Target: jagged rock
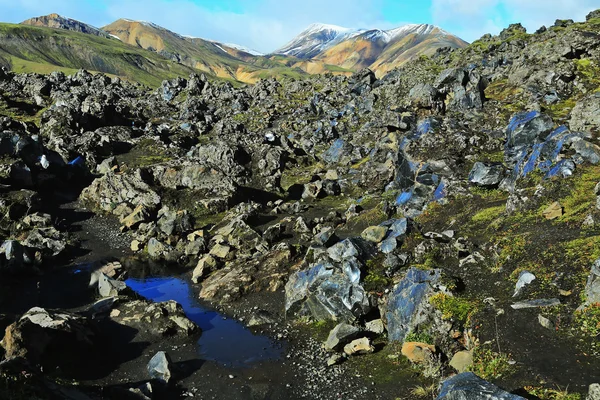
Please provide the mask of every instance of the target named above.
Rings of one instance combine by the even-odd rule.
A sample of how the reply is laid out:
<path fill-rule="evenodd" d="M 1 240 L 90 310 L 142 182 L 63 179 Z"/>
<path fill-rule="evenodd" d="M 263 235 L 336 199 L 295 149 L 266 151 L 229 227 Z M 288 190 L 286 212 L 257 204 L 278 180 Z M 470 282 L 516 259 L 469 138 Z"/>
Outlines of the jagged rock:
<path fill-rule="evenodd" d="M 286 286 L 286 302 L 285 307 L 287 315 L 310 316 L 318 320 L 328 320 L 351 321 L 362 315 L 366 314 L 370 308 L 370 302 L 364 288 L 340 269 L 329 263 L 320 263 L 312 265 L 309 269 L 292 274 Z"/>
<path fill-rule="evenodd" d="M 406 357 L 413 363 L 424 363 L 431 360 L 432 356 L 436 353 L 436 347 L 425 343 L 415 342 L 404 342 L 402 346 L 401 353 Z"/>
<path fill-rule="evenodd" d="M 522 397 L 511 394 L 480 378 L 471 372 L 466 372 L 454 376 L 444 381 L 440 393 L 436 400 L 479 400 L 483 398 L 487 398 L 501 400 L 526 400 Z"/>
<path fill-rule="evenodd" d="M 411 268 L 407 273 L 403 280 L 395 286 L 388 300 L 386 316 L 389 341 L 403 341 L 407 334 L 411 332 L 418 324 L 427 320 L 427 317 L 431 312 L 429 308 L 428 298 L 434 293 L 441 284 L 441 271 L 437 270 L 427 271 Z"/>
<path fill-rule="evenodd" d="M 600 303 L 600 258 L 593 263 L 590 271 L 585 288 L 585 301 L 584 306 L 597 303 Z"/>
<path fill-rule="evenodd" d="M 8 240 L 4 241 L 0 247 L 0 256 L 4 256 L 0 260 L 0 267 L 15 271 L 18 271 L 24 265 L 25 261 L 25 251 L 22 245 L 18 241 L 14 240 Z"/>
<path fill-rule="evenodd" d="M 147 207 L 141 204 L 134 209 L 132 213 L 121 219 L 120 222 L 124 227 L 130 229 L 134 229 L 138 225 L 143 222 L 148 221 L 150 217 L 150 213 Z"/>
<path fill-rule="evenodd" d="M 600 96 L 598 93 L 594 93 L 587 96 L 577 102 L 571 113 L 571 118 L 569 122 L 570 128 L 575 131 L 591 131 L 598 132 L 600 129 Z"/>
<path fill-rule="evenodd" d="M 547 134 L 551 131 L 554 126 L 552 119 L 548 116 L 535 111 L 525 112 L 514 115 L 509 124 L 506 130 L 507 139 L 506 146 L 508 148 L 518 148 L 524 146 L 531 145 L 540 141 L 545 138 Z"/>
<path fill-rule="evenodd" d="M 172 377 L 172 363 L 171 359 L 167 353 L 163 351 L 159 351 L 156 355 L 152 357 L 147 366 L 148 373 L 151 379 L 155 379 L 164 384 L 168 384 Z"/>
<path fill-rule="evenodd" d="M 516 310 L 523 309 L 534 308 L 549 307 L 556 306 L 561 304 L 560 300 L 556 299 L 535 299 L 533 300 L 523 301 L 512 304 L 511 307 Z"/>
<path fill-rule="evenodd" d="M 360 329 L 354 326 L 344 323 L 340 323 L 333 329 L 330 332 L 327 339 L 324 344 L 324 348 L 329 351 L 337 351 L 341 350 L 344 346 L 352 341 L 357 338 L 360 334 Z"/>
<path fill-rule="evenodd" d="M 218 264 L 216 259 L 211 255 L 204 255 L 198 262 L 192 274 L 192 281 L 197 284 L 203 277 L 207 275 L 211 272 L 217 269 Z"/>
<path fill-rule="evenodd" d="M 189 335 L 196 333 L 200 330 L 195 324 L 186 317 L 182 307 L 174 301 L 158 303 L 152 303 L 142 300 L 134 300 L 117 305 L 111 314 L 111 318 L 118 323 L 158 336 Z"/>
<path fill-rule="evenodd" d="M 486 163 L 476 162 L 471 171 L 469 175 L 469 182 L 479 186 L 490 187 L 494 187 L 500 184 L 504 176 L 504 166 L 501 164 Z"/>
<path fill-rule="evenodd" d="M 86 319 L 78 315 L 66 312 L 59 312 L 49 311 L 35 306 L 22 316 L 19 320 L 8 327 L 1 344 L 5 351 L 5 358 L 22 357 L 34 363 L 41 363 L 45 365 L 58 365 L 74 360 L 80 360 L 91 348 L 95 336 Z"/>
<path fill-rule="evenodd" d="M 378 243 L 382 242 L 385 238 L 388 232 L 388 228 L 383 226 L 372 226 L 367 228 L 361 233 L 361 237 L 369 242 Z"/>
<path fill-rule="evenodd" d="M 519 276 L 518 280 L 515 286 L 515 291 L 512 297 L 516 297 L 521 294 L 521 293 L 525 286 L 530 284 L 536 279 L 535 275 L 531 273 L 528 271 L 522 271 Z"/>
<path fill-rule="evenodd" d="M 367 322 L 365 325 L 365 330 L 369 332 L 371 332 L 375 334 L 383 334 L 385 330 L 385 327 L 382 319 L 378 319 Z"/>
<path fill-rule="evenodd" d="M 600 163 L 600 147 L 594 144 L 584 140 L 577 140 L 572 144 L 572 148 L 584 159 L 592 164 L 596 164 Z"/>
<path fill-rule="evenodd" d="M 66 240 L 63 234 L 53 227 L 48 227 L 46 228 L 36 228 L 32 230 L 22 244 L 27 247 L 39 250 L 50 257 L 55 257 L 61 254 L 66 249 Z"/>
<path fill-rule="evenodd" d="M 231 247 L 227 245 L 223 244 L 217 244 L 211 249 L 210 254 L 210 255 L 220 259 L 226 259 L 229 254 L 231 250 Z"/>
<path fill-rule="evenodd" d="M 594 383 L 589 386 L 588 393 L 586 399 L 587 400 L 600 400 L 600 384 L 596 383 Z"/>
<path fill-rule="evenodd" d="M 558 202 L 554 202 L 544 210 L 542 214 L 545 218 L 549 220 L 553 220 L 559 218 L 563 215 L 563 209 L 562 205 Z"/>
<path fill-rule="evenodd" d="M 367 338 L 360 338 L 362 339 L 357 339 L 348 344 L 344 348 L 344 353 L 349 356 L 373 353 L 375 350 L 374 346 L 372 346 L 371 341 Z"/>

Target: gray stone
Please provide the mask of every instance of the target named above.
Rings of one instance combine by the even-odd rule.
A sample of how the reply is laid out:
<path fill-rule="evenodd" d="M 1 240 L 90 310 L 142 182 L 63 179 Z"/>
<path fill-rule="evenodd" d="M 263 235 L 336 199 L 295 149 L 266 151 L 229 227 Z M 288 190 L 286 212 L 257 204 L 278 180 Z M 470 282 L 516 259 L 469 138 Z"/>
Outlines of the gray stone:
<path fill-rule="evenodd" d="M 548 307 L 556 306 L 561 304 L 560 300 L 556 299 L 535 299 L 533 300 L 523 301 L 512 304 L 510 307 L 516 310 L 521 309 L 535 308 Z"/>
<path fill-rule="evenodd" d="M 507 140 L 506 144 L 507 148 L 516 148 L 531 145 L 541 141 L 553 129 L 554 125 L 552 119 L 548 116 L 535 111 L 525 112 L 514 115 L 509 124 L 506 130 Z"/>
<path fill-rule="evenodd" d="M 388 335 L 390 341 L 403 341 L 406 335 L 412 331 L 414 327 L 424 320 L 425 316 L 429 313 L 428 309 L 429 307 L 428 298 L 435 292 L 435 286 L 439 285 L 441 280 L 441 270 L 424 271 L 412 267 L 407 273 L 403 280 L 398 283 L 394 288 L 389 298 L 386 312 Z"/>
<path fill-rule="evenodd" d="M 513 295 L 513 297 L 519 296 L 525 286 L 530 284 L 531 283 L 536 279 L 535 275 L 534 275 L 528 271 L 522 271 L 519 276 L 518 280 L 515 287 L 515 291 Z"/>
<path fill-rule="evenodd" d="M 324 344 L 324 348 L 329 351 L 337 351 L 341 350 L 344 346 L 352 341 L 357 338 L 360 333 L 360 329 L 354 326 L 345 323 L 341 323 L 331 330 L 327 339 Z"/>
<path fill-rule="evenodd" d="M 348 276 L 341 268 L 329 263 L 320 263 L 312 265 L 309 269 L 300 271 L 291 275 L 285 287 L 286 295 L 285 309 L 287 315 L 309 316 L 317 320 L 335 320 L 348 322 L 367 314 L 371 307 L 368 295 L 360 284 L 352 282 Z"/>
<path fill-rule="evenodd" d="M 502 400 L 526 400 L 522 397 L 511 394 L 480 378 L 471 372 L 466 372 L 454 376 L 444 381 L 440 393 L 436 400 L 481 400 L 485 399 Z"/>
<path fill-rule="evenodd" d="M 596 383 L 594 383 L 589 386 L 588 393 L 586 399 L 587 400 L 600 400 L 600 384 Z"/>
<path fill-rule="evenodd" d="M 572 148 L 587 161 L 593 164 L 598 164 L 600 161 L 600 147 L 596 145 L 585 140 L 578 140 L 572 144 Z"/>
<path fill-rule="evenodd" d="M 367 322 L 365 325 L 365 329 L 369 332 L 370 332 L 380 335 L 378 334 L 383 334 L 385 330 L 384 324 L 382 319 L 377 319 Z"/>
<path fill-rule="evenodd" d="M 98 279 L 98 286 L 99 294 L 103 297 L 112 297 L 117 296 L 128 288 L 125 282 L 115 280 L 102 273 Z"/>
<path fill-rule="evenodd" d="M 378 243 L 382 242 L 385 238 L 388 232 L 388 228 L 383 226 L 369 226 L 362 232 L 361 237 L 369 242 Z"/>
<path fill-rule="evenodd" d="M 147 368 L 149 375 L 151 379 L 155 379 L 165 384 L 168 384 L 172 377 L 172 363 L 170 358 L 168 354 L 164 351 L 160 351 L 148 362 Z"/>
<path fill-rule="evenodd" d="M 373 353 L 375 349 L 371 342 L 368 338 L 364 337 L 364 338 L 357 339 L 344 346 L 344 353 L 349 356 L 356 355 Z"/>
<path fill-rule="evenodd" d="M 488 163 L 476 162 L 473 167 L 470 173 L 468 178 L 470 182 L 478 186 L 489 187 L 494 187 L 498 186 L 504 177 L 504 165 L 497 163 Z"/>
<path fill-rule="evenodd" d="M 593 263 L 591 268 L 590 273 L 588 277 L 585 289 L 585 300 L 584 306 L 596 303 L 600 303 L 600 258 Z"/>

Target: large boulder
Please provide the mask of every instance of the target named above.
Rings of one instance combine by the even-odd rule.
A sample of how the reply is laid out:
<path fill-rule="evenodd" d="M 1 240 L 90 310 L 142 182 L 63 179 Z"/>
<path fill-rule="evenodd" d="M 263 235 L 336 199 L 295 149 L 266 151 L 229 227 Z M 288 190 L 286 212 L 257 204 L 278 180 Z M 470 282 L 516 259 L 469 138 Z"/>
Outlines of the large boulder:
<path fill-rule="evenodd" d="M 505 400 L 525 400 L 523 397 L 509 393 L 490 383 L 480 378 L 471 372 L 466 372 L 454 376 L 443 382 L 440 393 L 436 400 L 480 400 L 484 399 Z"/>
<path fill-rule="evenodd" d="M 197 325 L 187 318 L 181 305 L 174 301 L 170 301 L 159 303 L 153 303 L 143 300 L 135 300 L 117 305 L 110 314 L 111 318 L 116 322 L 156 336 L 170 336 L 179 335 L 184 336 L 191 335 L 199 331 Z"/>
<path fill-rule="evenodd" d="M 428 301 L 429 297 L 441 288 L 441 270 L 438 269 L 429 271 L 415 268 L 411 268 L 407 273 L 403 280 L 398 283 L 394 288 L 388 300 L 386 313 L 388 336 L 390 341 L 403 341 L 407 334 L 414 330 L 419 324 L 429 321 L 430 314 L 432 313 L 431 306 Z"/>
<path fill-rule="evenodd" d="M 68 312 L 50 311 L 38 307 L 31 309 L 16 322 L 7 327 L 4 338 L 0 344 L 5 349 L 5 355 L 7 359 L 18 357 L 24 358 L 35 364 L 40 364 L 54 367 L 68 363 L 73 360 L 80 360 L 90 349 L 93 344 L 94 334 L 86 318 Z"/>
<path fill-rule="evenodd" d="M 570 128 L 575 131 L 585 131 L 600 132 L 600 93 L 594 93 L 577 102 L 571 113 L 571 118 L 569 122 Z"/>
<path fill-rule="evenodd" d="M 160 351 L 150 360 L 147 366 L 148 373 L 151 378 L 155 379 L 164 384 L 168 384 L 172 377 L 172 363 L 171 359 L 167 353 L 163 351 Z"/>
<path fill-rule="evenodd" d="M 591 305 L 591 304 L 600 303 L 600 258 L 594 262 L 591 268 L 586 285 L 585 290 L 585 301 L 584 306 Z"/>
<path fill-rule="evenodd" d="M 313 264 L 309 269 L 297 272 L 292 275 L 286 285 L 286 300 L 285 307 L 287 315 L 308 316 L 318 320 L 332 320 L 349 322 L 367 314 L 370 308 L 370 302 L 366 292 L 356 277 L 355 268 L 350 260 L 345 267 L 335 266 L 328 262 Z"/>
<path fill-rule="evenodd" d="M 473 167 L 470 173 L 468 178 L 470 182 L 478 186 L 489 187 L 494 187 L 499 185 L 502 180 L 504 176 L 504 166 L 499 163 L 488 163 L 476 162 Z"/>
<path fill-rule="evenodd" d="M 507 149 L 518 148 L 535 144 L 543 140 L 551 131 L 554 126 L 552 119 L 548 115 L 542 114 L 536 111 L 517 113 L 513 116 L 506 130 L 506 145 Z"/>

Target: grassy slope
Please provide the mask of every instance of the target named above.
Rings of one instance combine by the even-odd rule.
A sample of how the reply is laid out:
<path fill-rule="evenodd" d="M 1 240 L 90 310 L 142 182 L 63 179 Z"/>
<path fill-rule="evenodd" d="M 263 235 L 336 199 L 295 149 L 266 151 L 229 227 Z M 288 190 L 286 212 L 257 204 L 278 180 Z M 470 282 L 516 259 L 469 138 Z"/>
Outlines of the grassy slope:
<path fill-rule="evenodd" d="M 0 24 L 0 55 L 11 63 L 11 67 L 18 72 L 26 72 L 47 73 L 57 69 L 68 73 L 82 68 L 88 70 L 106 73 L 151 86 L 158 86 L 162 80 L 181 76 L 185 77 L 194 71 L 190 68 L 165 59 L 157 54 L 142 49 L 138 49 L 115 40 L 64 30 L 8 24 Z"/>

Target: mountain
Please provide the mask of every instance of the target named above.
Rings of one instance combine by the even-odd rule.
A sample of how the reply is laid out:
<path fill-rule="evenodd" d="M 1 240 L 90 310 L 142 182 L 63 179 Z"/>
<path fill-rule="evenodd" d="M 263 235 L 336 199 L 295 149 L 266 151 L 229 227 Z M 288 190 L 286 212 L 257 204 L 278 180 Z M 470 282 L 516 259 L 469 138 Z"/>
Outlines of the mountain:
<path fill-rule="evenodd" d="M 364 68 L 371 68 L 379 77 L 410 60 L 426 55 L 430 56 L 441 47 L 460 48 L 466 46 L 466 42 L 432 25 L 408 25 L 390 30 L 374 30 L 354 29 L 325 24 L 313 24 L 282 48 L 270 54 L 264 55 L 240 45 L 181 35 L 151 22 L 120 19 L 100 29 L 82 22 L 55 14 L 28 19 L 20 24 L 24 27 L 53 28 L 55 33 L 44 32 L 39 43 L 33 43 L 24 30 L 17 30 L 15 38 L 9 34 L 0 39 L 0 63 L 22 71 L 51 71 L 58 68 L 67 70 L 80 67 L 130 78 L 141 77 L 141 82 L 155 84 L 163 76 L 170 77 L 174 69 L 173 64 L 164 64 L 167 60 L 180 65 L 179 69 L 187 75 L 191 71 L 199 71 L 218 77 L 252 84 L 261 79 L 286 76 L 296 78 L 311 74 L 332 73 L 338 75 L 349 75 Z M 89 43 L 89 38 L 56 33 L 57 30 L 97 37 L 109 41 L 104 43 Z M 52 43 L 53 37 L 59 37 L 66 45 L 59 47 Z M 98 44 L 103 51 L 95 55 L 91 53 Z M 137 57 L 124 57 L 127 51 Z M 7 26 L 7 32 L 17 28 Z M 44 31 L 35 31 L 34 37 Z M 154 56 L 146 56 L 150 51 Z"/>
<path fill-rule="evenodd" d="M 285 75 L 297 77 L 306 73 L 301 70 L 290 68 L 261 57 L 255 52 L 237 45 L 229 45 L 194 37 L 184 36 L 152 23 L 127 19 L 120 19 L 102 28 L 105 31 L 117 37 L 127 44 L 158 53 L 162 56 L 190 67 L 219 77 L 233 79 L 244 82 L 253 83 L 262 78 Z"/>
<path fill-rule="evenodd" d="M 318 24 L 313 24 L 282 48 L 276 51 L 277 54 L 290 55 L 303 59 L 335 66 L 354 71 L 369 67 L 380 76 L 409 60 L 414 59 L 422 55 L 432 55 L 437 49 L 442 47 L 463 48 L 469 44 L 455 36 L 448 33 L 435 26 L 427 24 L 415 24 L 407 25 L 391 30 L 355 30 L 332 25 Z"/>
<path fill-rule="evenodd" d="M 354 30 L 334 25 L 316 23 L 311 25 L 304 31 L 297 36 L 285 46 L 275 51 L 276 54 L 288 55 L 297 57 L 303 59 L 309 59 L 319 55 L 325 50 L 343 41 L 363 32 L 362 30 Z"/>
<path fill-rule="evenodd" d="M 109 38 L 109 34 L 95 27 L 76 20 L 64 17 L 54 13 L 46 16 L 36 17 L 21 22 L 22 25 L 45 27 L 68 30 Z"/>
<path fill-rule="evenodd" d="M 0 24 L 0 64 L 18 72 L 49 73 L 56 70 L 71 73 L 79 69 L 86 69 L 90 71 L 101 72 L 151 86 L 158 86 L 163 80 L 181 76 L 188 76 L 195 71 L 186 66 L 166 59 L 155 53 L 130 46 L 116 39 L 62 29 L 12 24 Z"/>

